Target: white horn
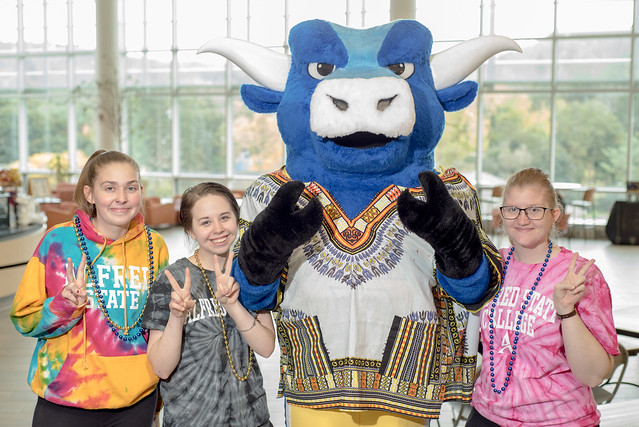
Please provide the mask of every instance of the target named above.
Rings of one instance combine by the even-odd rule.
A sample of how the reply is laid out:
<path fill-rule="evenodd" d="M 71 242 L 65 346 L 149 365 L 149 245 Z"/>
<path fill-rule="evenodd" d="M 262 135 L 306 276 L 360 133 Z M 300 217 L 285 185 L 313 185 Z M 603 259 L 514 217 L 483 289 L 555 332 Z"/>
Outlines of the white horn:
<path fill-rule="evenodd" d="M 199 48 L 197 54 L 204 52 L 216 53 L 222 55 L 235 64 L 245 72 L 258 83 L 270 89 L 280 91 L 284 91 L 290 67 L 291 60 L 288 55 L 278 53 L 271 50 L 260 45 L 243 40 L 227 38 L 209 40 Z"/>
<path fill-rule="evenodd" d="M 499 52 L 506 51 L 513 51 L 522 52 L 520 46 L 514 41 L 507 37 L 495 35 L 483 36 L 463 42 L 439 53 L 431 55 L 430 61 L 432 73 L 436 90 L 444 89 L 452 86 L 463 80 L 478 68 L 488 59 Z"/>

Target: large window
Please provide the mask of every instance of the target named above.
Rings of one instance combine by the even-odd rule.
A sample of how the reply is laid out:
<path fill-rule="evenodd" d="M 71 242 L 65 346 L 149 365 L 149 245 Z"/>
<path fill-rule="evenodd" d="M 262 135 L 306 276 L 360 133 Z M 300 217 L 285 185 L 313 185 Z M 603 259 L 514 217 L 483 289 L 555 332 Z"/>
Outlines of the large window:
<path fill-rule="evenodd" d="M 481 85 L 477 99 L 468 109 L 447 114 L 447 128 L 435 154 L 438 165 L 460 169 L 479 189 L 502 183 L 513 171 L 533 165 L 548 171 L 555 182 L 569 188 L 597 187 L 597 214 L 604 218 L 614 200 L 622 198 L 627 180 L 639 181 L 639 40 L 634 40 L 639 0 L 416 0 L 416 18 L 430 28 L 435 41 L 434 52 L 479 35 L 500 34 L 516 39 L 524 53 L 504 52 L 490 59 L 470 77 Z M 117 5 L 119 60 L 119 86 L 113 91 L 119 108 L 112 124 L 121 148 L 135 157 L 141 165 L 147 193 L 168 198 L 200 180 L 213 179 L 240 190 L 260 174 L 274 169 L 285 163 L 285 151 L 277 129 L 275 115 L 253 115 L 238 97 L 240 84 L 251 81 L 243 72 L 217 55 L 196 55 L 197 50 L 207 39 L 228 36 L 250 40 L 280 52 L 287 52 L 286 37 L 291 27 L 304 19 L 322 18 L 353 27 L 368 27 L 388 22 L 391 0 L 374 2 L 335 0 L 317 2 L 297 0 L 230 1 L 164 0 L 118 0 Z M 0 3 L 0 168 L 18 167 L 24 175 L 49 173 L 49 160 L 62 153 L 68 161 L 70 172 L 77 175 L 88 155 L 95 149 L 98 87 L 95 82 L 96 44 L 96 1 L 76 0 L 7 0 Z"/>

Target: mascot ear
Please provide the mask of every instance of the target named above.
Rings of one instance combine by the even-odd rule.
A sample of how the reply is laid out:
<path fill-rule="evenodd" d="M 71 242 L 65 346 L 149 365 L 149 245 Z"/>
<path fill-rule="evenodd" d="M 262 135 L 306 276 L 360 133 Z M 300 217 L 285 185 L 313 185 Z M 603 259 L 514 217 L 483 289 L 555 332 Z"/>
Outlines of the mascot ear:
<path fill-rule="evenodd" d="M 478 88 L 478 84 L 473 81 L 465 81 L 450 87 L 437 91 L 437 97 L 445 111 L 450 112 L 461 110 L 471 104 L 475 98 Z"/>
<path fill-rule="evenodd" d="M 241 86 L 240 91 L 242 98 L 246 106 L 251 110 L 257 113 L 272 113 L 276 112 L 284 93 L 260 86 L 245 84 Z"/>

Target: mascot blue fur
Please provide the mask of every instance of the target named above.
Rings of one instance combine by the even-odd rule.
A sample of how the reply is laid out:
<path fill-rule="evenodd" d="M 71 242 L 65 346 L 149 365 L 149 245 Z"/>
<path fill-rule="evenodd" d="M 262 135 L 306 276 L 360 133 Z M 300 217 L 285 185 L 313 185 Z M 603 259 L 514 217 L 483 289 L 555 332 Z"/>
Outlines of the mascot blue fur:
<path fill-rule="evenodd" d="M 476 191 L 454 168 L 435 174 L 433 152 L 442 135 L 446 112 L 466 108 L 476 97 L 477 83 L 463 80 L 495 53 L 520 48 L 507 37 L 489 36 L 470 40 L 431 56 L 432 35 L 424 25 L 412 20 L 401 20 L 369 29 L 352 29 L 317 19 L 297 24 L 289 33 L 290 57 L 245 41 L 230 39 L 210 40 L 199 51 L 222 54 L 249 74 L 260 85 L 243 85 L 240 92 L 246 105 L 257 113 L 275 113 L 287 156 L 285 167 L 257 179 L 246 191 L 241 210 L 241 236 L 232 275 L 240 282 L 242 303 L 251 310 L 274 309 L 281 351 L 281 392 L 290 404 L 292 425 L 307 425 L 304 420 L 325 418 L 332 425 L 366 422 L 382 423 L 380 417 L 404 418 L 410 423 L 438 417 L 442 400 L 469 401 L 474 379 L 479 325 L 472 313 L 480 309 L 499 290 L 501 265 L 498 253 L 482 232 Z"/>

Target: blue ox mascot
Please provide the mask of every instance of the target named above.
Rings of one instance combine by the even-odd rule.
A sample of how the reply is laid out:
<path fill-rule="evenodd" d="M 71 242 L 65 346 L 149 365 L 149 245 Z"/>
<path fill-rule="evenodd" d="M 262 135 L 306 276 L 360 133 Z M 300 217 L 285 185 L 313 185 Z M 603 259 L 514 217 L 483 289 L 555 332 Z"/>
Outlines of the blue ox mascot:
<path fill-rule="evenodd" d="M 520 49 L 511 39 L 498 36 L 480 37 L 431 56 L 432 38 L 429 30 L 416 21 L 402 20 L 368 29 L 352 29 L 317 19 L 298 24 L 289 32 L 290 57 L 248 42 L 232 39 L 210 40 L 199 51 L 225 55 L 261 85 L 242 85 L 243 102 L 257 113 L 275 113 L 288 156 L 285 167 L 257 179 L 246 191 L 241 210 L 241 239 L 232 274 L 241 285 L 241 301 L 252 310 L 275 310 L 281 354 L 280 394 L 286 397 L 293 426 L 328 425 L 423 425 L 426 418 L 437 418 L 443 400 L 469 400 L 473 385 L 477 350 L 478 322 L 468 313 L 478 310 L 499 291 L 501 263 L 497 252 L 482 232 L 476 191 L 454 168 L 435 174 L 433 153 L 444 129 L 444 112 L 466 108 L 476 97 L 477 83 L 463 80 L 486 60 L 499 51 Z"/>

